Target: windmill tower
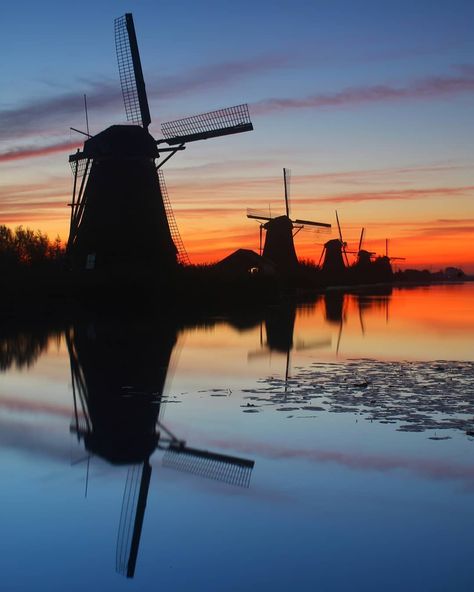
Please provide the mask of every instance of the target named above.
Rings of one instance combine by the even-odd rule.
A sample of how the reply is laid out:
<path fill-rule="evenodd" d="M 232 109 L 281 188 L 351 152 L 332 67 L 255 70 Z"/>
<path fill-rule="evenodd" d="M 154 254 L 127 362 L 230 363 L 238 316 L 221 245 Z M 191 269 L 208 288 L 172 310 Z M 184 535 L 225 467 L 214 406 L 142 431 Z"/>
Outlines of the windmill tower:
<path fill-rule="evenodd" d="M 269 212 L 265 212 L 249 209 L 247 212 L 247 217 L 261 221 L 260 226 L 260 254 L 272 261 L 277 267 L 279 271 L 285 273 L 293 271 L 298 266 L 298 261 L 294 245 L 294 236 L 306 226 L 316 227 L 320 231 L 327 231 L 331 228 L 330 224 L 320 222 L 297 219 L 293 220 L 290 217 L 289 194 L 290 182 L 290 173 L 289 169 L 283 168 L 284 187 L 285 215 L 273 215 Z M 264 229 L 266 231 L 265 242 L 262 254 L 262 235 Z"/>
<path fill-rule="evenodd" d="M 247 104 L 241 105 L 162 124 L 163 138 L 156 140 L 148 131 L 151 119 L 132 15 L 128 13 L 115 20 L 115 40 L 121 85 L 128 125 L 114 125 L 91 137 L 89 133 L 82 149 L 69 157 L 74 177 L 69 236 L 67 248 L 72 269 L 109 270 L 124 272 L 141 269 L 153 272 L 163 272 L 189 262 L 173 214 L 161 168 L 164 163 L 189 142 L 252 130 Z"/>

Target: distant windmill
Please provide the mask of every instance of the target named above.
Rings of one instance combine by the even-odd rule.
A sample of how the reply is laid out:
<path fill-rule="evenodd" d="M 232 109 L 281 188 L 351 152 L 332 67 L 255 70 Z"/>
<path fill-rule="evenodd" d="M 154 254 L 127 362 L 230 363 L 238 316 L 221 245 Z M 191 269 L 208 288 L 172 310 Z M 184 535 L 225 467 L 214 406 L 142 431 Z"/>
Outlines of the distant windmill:
<path fill-rule="evenodd" d="M 360 268 L 369 268 L 372 261 L 372 257 L 375 257 L 375 252 L 368 251 L 362 248 L 363 246 L 363 242 L 365 235 L 365 228 L 361 228 L 361 232 L 358 247 L 356 254 L 357 254 L 357 259 L 355 265 Z"/>
<path fill-rule="evenodd" d="M 403 257 L 397 257 L 389 256 L 389 247 L 388 249 L 389 243 L 389 239 L 385 239 L 385 257 L 387 257 L 390 261 L 397 260 L 404 260 L 407 258 Z"/>
<path fill-rule="evenodd" d="M 155 271 L 172 268 L 178 263 L 187 264 L 189 260 L 176 224 L 161 170 L 157 172 L 166 161 L 189 142 L 253 130 L 247 105 L 241 105 L 161 124 L 163 139 L 155 140 L 148 131 L 151 119 L 132 15 L 128 13 L 115 20 L 115 40 L 122 91 L 127 119 L 131 125 L 114 125 L 94 136 L 83 132 L 88 137 L 82 150 L 68 157 L 74 176 L 69 235 L 67 249 L 73 269 L 143 269 Z M 154 162 L 168 153 L 159 163 Z"/>
<path fill-rule="evenodd" d="M 284 185 L 285 215 L 273 215 L 269 212 L 261 211 L 250 209 L 247 210 L 247 217 L 261 221 L 260 226 L 260 254 L 274 262 L 280 271 L 290 271 L 297 267 L 298 261 L 294 245 L 294 236 L 302 229 L 307 226 L 315 227 L 321 231 L 326 231 L 331 228 L 330 224 L 320 222 L 298 219 L 292 220 L 290 216 L 289 193 L 289 183 L 290 173 L 289 169 L 283 168 Z M 263 230 L 266 230 L 265 243 L 262 253 L 262 238 Z"/>
<path fill-rule="evenodd" d="M 347 244 L 343 238 L 341 227 L 337 211 L 337 209 L 335 212 L 339 235 L 339 239 L 331 239 L 324 244 L 318 264 L 324 272 L 339 275 L 344 272 L 349 263 L 346 250 Z"/>

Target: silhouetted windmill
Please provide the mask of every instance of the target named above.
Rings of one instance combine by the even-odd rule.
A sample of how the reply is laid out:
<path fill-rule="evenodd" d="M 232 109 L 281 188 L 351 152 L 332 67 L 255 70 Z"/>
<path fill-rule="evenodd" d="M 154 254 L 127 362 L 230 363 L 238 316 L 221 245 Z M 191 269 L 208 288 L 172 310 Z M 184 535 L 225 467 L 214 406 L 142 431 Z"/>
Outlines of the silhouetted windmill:
<path fill-rule="evenodd" d="M 302 229 L 307 226 L 311 226 L 316 228 L 321 231 L 326 231 L 331 228 L 330 224 L 320 222 L 298 219 L 292 220 L 290 216 L 289 193 L 289 183 L 290 173 L 289 169 L 283 168 L 284 185 L 285 215 L 273 215 L 269 212 L 250 209 L 247 210 L 247 217 L 261 221 L 260 226 L 260 254 L 272 261 L 277 267 L 281 271 L 285 272 L 294 270 L 297 266 L 298 262 L 294 245 L 294 236 Z M 263 229 L 266 229 L 265 243 L 262 254 L 262 237 Z"/>
<path fill-rule="evenodd" d="M 128 13 L 115 20 L 115 40 L 122 91 L 127 119 L 131 125 L 114 125 L 94 136 L 88 134 L 83 149 L 69 157 L 74 177 L 69 236 L 67 249 L 73 269 L 110 269 L 119 271 L 125 268 L 153 271 L 164 270 L 189 261 L 173 215 L 162 173 L 157 174 L 157 170 L 178 151 L 185 149 L 185 143 L 253 130 L 247 105 L 241 105 L 162 124 L 163 139 L 155 140 L 148 131 L 151 119 L 132 15 Z"/>
<path fill-rule="evenodd" d="M 372 258 L 375 256 L 375 252 L 368 251 L 362 248 L 363 246 L 363 242 L 365 235 L 365 228 L 361 228 L 361 232 L 358 247 L 356 254 L 357 258 L 355 265 L 355 267 L 359 268 L 364 270 L 369 269 L 372 262 Z"/>
<path fill-rule="evenodd" d="M 324 273 L 332 277 L 332 279 L 340 279 L 344 274 L 349 264 L 346 249 L 347 243 L 344 241 L 337 211 L 335 212 L 339 235 L 339 239 L 332 239 L 326 242 L 323 246 L 318 265 Z"/>
<path fill-rule="evenodd" d="M 407 258 L 403 257 L 401 257 L 395 256 L 397 257 L 391 256 L 389 256 L 389 239 L 385 239 L 385 257 L 387 257 L 390 261 L 397 260 L 404 260 Z"/>

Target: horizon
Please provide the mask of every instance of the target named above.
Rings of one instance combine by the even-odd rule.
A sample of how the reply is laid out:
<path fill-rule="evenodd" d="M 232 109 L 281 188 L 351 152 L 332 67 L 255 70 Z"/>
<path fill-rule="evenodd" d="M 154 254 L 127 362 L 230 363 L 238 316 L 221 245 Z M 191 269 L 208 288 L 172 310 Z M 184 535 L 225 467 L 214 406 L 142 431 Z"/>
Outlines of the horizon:
<path fill-rule="evenodd" d="M 470 30 L 474 7 L 462 0 L 437 7 L 426 1 L 402 2 L 382 7 L 367 1 L 355 7 L 348 0 L 317 8 L 307 2 L 242 4 L 204 2 L 198 7 L 189 2 L 160 9 L 148 1 L 132 7 L 152 119 L 150 132 L 158 140 L 160 122 L 247 102 L 255 131 L 189 145 L 163 168 L 177 223 L 192 264 L 220 260 L 238 248 L 258 249 L 258 223 L 246 218 L 247 207 L 284 213 L 283 167 L 291 168 L 291 204 L 293 217 L 332 223 L 331 235 L 300 232 L 294 241 L 299 258 L 318 261 L 324 241 L 339 236 L 333 210 L 338 210 L 344 237 L 350 248 L 357 245 L 362 226 L 365 230 L 364 248 L 383 255 L 387 238 L 390 242 L 389 255 L 407 258 L 395 267 L 436 269 L 454 266 L 474 274 L 474 257 L 470 242 L 474 235 L 473 109 L 474 85 L 474 43 Z M 12 228 L 20 225 L 68 240 L 72 178 L 67 157 L 83 144 L 83 138 L 68 128 L 85 129 L 83 97 L 86 93 L 92 135 L 125 120 L 112 31 L 115 18 L 131 10 L 124 1 L 96 8 L 87 0 L 79 16 L 72 8 L 53 1 L 41 6 L 31 4 L 28 24 L 17 6 L 7 6 L 4 19 L 11 24 L 0 42 L 3 55 L 10 55 L 3 78 L 11 81 L 0 102 L 2 180 L 0 184 L 0 223 Z M 56 11 L 53 19 L 47 13 L 53 6 Z"/>

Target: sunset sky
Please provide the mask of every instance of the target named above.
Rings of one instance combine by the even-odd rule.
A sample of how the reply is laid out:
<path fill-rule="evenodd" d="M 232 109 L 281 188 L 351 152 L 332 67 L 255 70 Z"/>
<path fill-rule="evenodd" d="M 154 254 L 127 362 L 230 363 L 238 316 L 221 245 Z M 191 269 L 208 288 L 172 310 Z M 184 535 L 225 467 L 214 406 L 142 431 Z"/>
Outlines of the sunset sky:
<path fill-rule="evenodd" d="M 0 224 L 28 226 L 67 240 L 72 179 L 67 158 L 84 140 L 69 127 L 85 129 L 83 94 L 87 94 L 91 134 L 125 121 L 114 44 L 114 18 L 133 11 L 152 118 L 150 133 L 159 139 L 161 122 L 240 103 L 249 102 L 254 132 L 193 143 L 163 167 L 180 232 L 193 263 L 217 260 L 240 247 L 258 249 L 258 222 L 246 219 L 246 208 L 284 210 L 282 167 L 291 168 L 291 206 L 294 217 L 332 223 L 336 237 L 335 208 L 339 212 L 345 241 L 355 247 L 362 227 L 366 228 L 365 248 L 381 253 L 390 238 L 390 254 L 407 257 L 402 266 L 433 269 L 453 264 L 474 273 L 474 3 L 467 0 L 413 0 L 409 1 L 317 0 L 192 1 L 36 2 L 20 0 L 2 7 L 0 123 Z M 318 260 L 326 236 L 302 231 L 294 238 L 299 257 Z"/>

